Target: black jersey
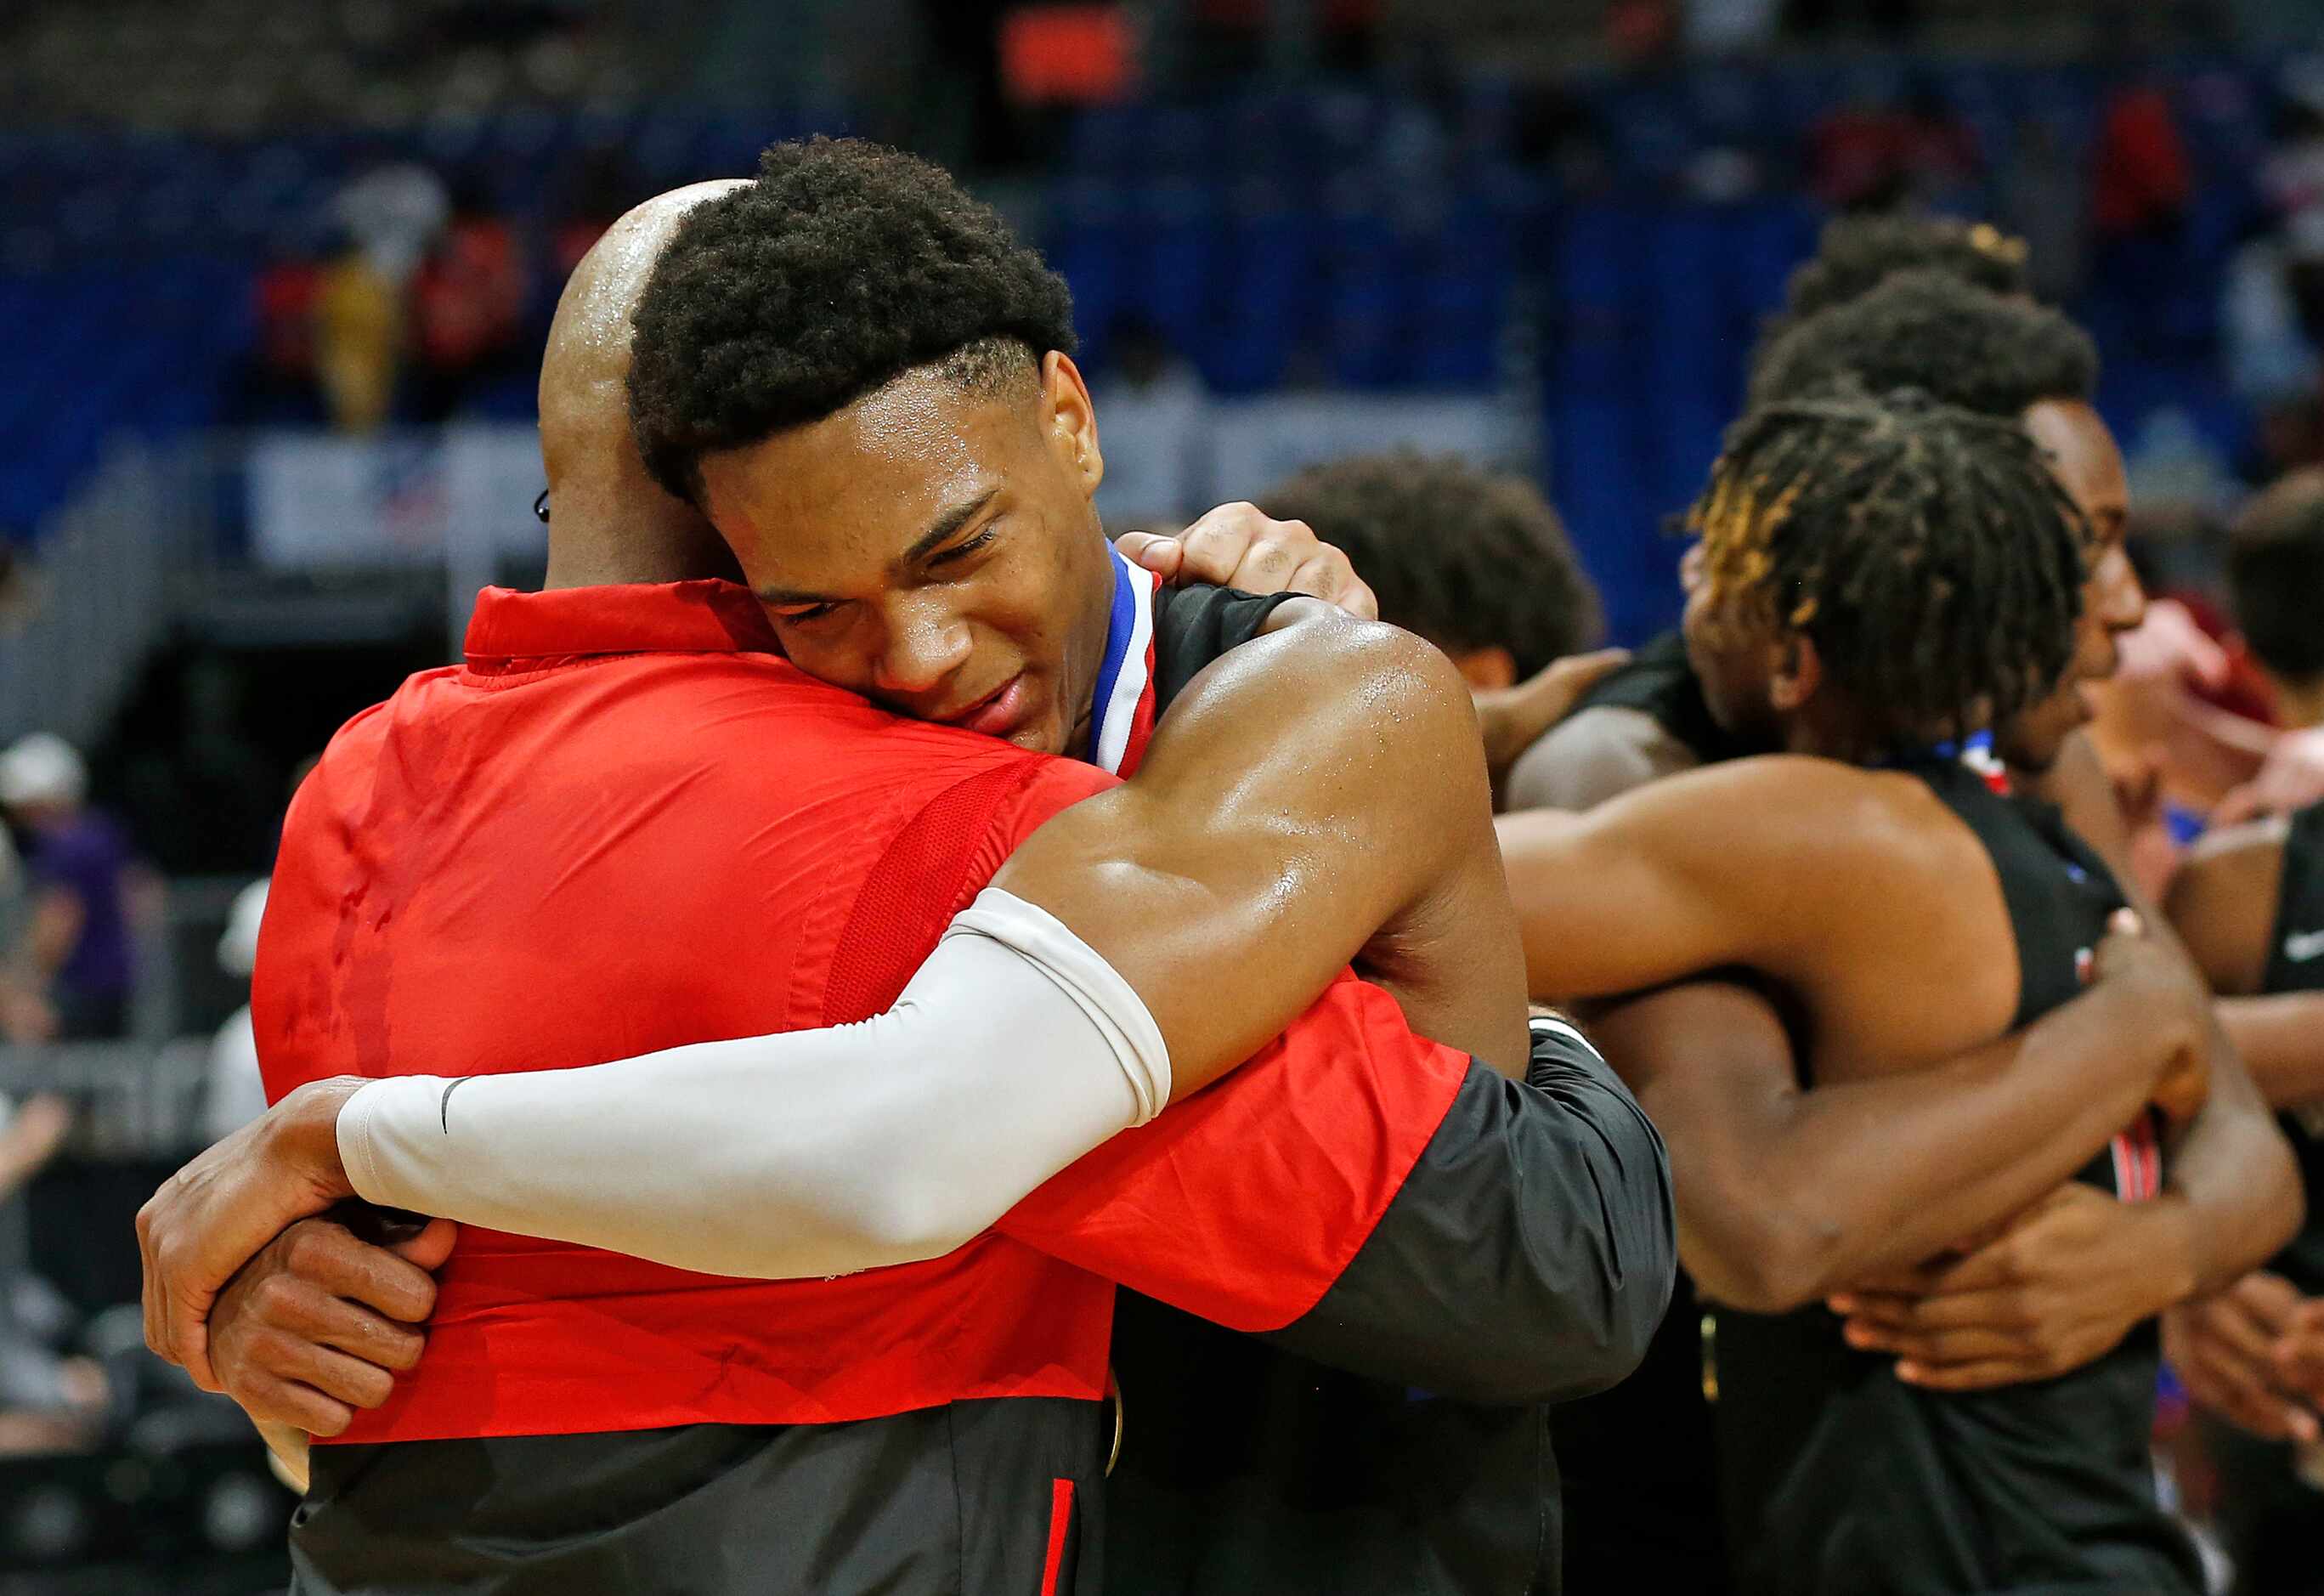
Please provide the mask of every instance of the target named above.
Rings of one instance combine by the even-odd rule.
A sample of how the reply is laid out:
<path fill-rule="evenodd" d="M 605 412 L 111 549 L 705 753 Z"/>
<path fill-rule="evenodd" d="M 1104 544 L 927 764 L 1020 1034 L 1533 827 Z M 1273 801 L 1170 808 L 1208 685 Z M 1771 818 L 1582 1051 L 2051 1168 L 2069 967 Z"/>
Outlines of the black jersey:
<path fill-rule="evenodd" d="M 2291 819 L 2283 847 L 2279 893 L 2263 989 L 2267 993 L 2324 991 L 2324 803 L 2298 811 Z M 2270 1267 L 2308 1296 L 2324 1293 L 2324 1110 L 2306 1105 L 2278 1116 L 2297 1158 L 2310 1208 L 2301 1231 Z"/>
<path fill-rule="evenodd" d="M 1943 1596 L 1969 1592 L 2130 1592 L 2187 1596 L 2202 1588 L 2190 1544 L 2156 1503 L 2149 1444 L 2159 1350 L 2153 1324 L 2142 1325 L 2105 1358 L 2054 1379 L 1977 1393 L 1930 1394 L 1897 1381 L 1889 1358 L 1847 1348 L 1837 1317 L 1819 1307 L 1775 1317 L 1721 1312 L 1718 1319 L 1721 1489 L 1738 1585 L 1771 1596 Z M 2022 1001 L 2012 1029 L 2021 1028 L 2075 996 L 2109 917 L 2125 900 L 2106 868 L 2048 807 L 2000 795 L 1967 765 L 1949 761 L 1914 768 L 1987 848 L 1999 875 L 2021 966 Z M 2079 1178 L 2125 1198 L 2153 1195 L 2162 1173 L 2150 1137 L 2117 1139 Z"/>
<path fill-rule="evenodd" d="M 1593 708 L 1623 708 L 1646 714 L 1674 739 L 1693 751 L 1703 763 L 1769 751 L 1748 747 L 1720 725 L 1711 711 L 1679 632 L 1674 632 L 1660 635 L 1634 652 L 1632 659 L 1591 687 L 1572 713 L 1577 715 Z"/>
<path fill-rule="evenodd" d="M 1276 609 L 1301 595 L 1285 593 L 1259 596 L 1204 583 L 1158 588 L 1154 596 L 1156 714 L 1157 718 L 1203 669 L 1234 648 L 1255 639 Z"/>
<path fill-rule="evenodd" d="M 1334 1596 L 1551 1596 L 1561 1588 L 1559 1471 L 1543 1407 L 1464 1403 L 1346 1370 L 1377 1363 L 1397 1309 L 1357 1313 L 1353 1287 L 1334 1313 L 1349 1328 L 1348 1344 L 1333 1349 L 1312 1336 L 1242 1336 L 1127 1288 L 1118 1293 L 1111 1356 L 1124 1414 L 1122 1451 L 1105 1493 L 1113 1549 L 1105 1564 L 1106 1596 L 1236 1596 L 1261 1592 L 1331 1592 Z M 1489 1091 L 1460 1102 L 1367 1251 L 1402 1258 L 1407 1268 L 1382 1288 L 1407 1299 L 1486 1300 L 1494 1250 L 1460 1207 L 1495 1178 L 1471 1117 L 1499 1113 Z M 1284 599 L 1193 584 L 1157 594 L 1155 677 L 1158 715 L 1212 660 L 1251 639 Z M 1612 1072 L 1584 1046 L 1545 1029 L 1537 1039 L 1531 1083 L 1576 1104 L 1613 1093 L 1628 1102 Z"/>
<path fill-rule="evenodd" d="M 1572 1593 L 1684 1591 L 1689 1596 L 1713 1596 L 1730 1588 L 1724 1528 L 1719 1510 L 1718 1464 L 1712 1411 L 1705 1392 L 1715 1369 L 1707 1354 L 1705 1310 L 1682 1269 L 1668 1309 L 1637 1372 L 1613 1389 L 1553 1408 L 1550 1426 L 1564 1483 L 1564 1588 Z"/>

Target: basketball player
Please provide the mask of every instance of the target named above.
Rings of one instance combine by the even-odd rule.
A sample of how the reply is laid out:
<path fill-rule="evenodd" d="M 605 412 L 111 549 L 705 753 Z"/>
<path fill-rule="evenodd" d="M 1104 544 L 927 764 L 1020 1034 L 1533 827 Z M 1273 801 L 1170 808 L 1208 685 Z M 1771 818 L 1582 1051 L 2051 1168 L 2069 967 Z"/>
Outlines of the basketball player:
<path fill-rule="evenodd" d="M 2053 1058 L 2069 1096 L 2047 1096 L 2021 1075 L 1966 1068 L 1803 1092 L 1778 1014 L 1765 998 L 1729 983 L 1702 983 L 1661 994 L 1602 1018 L 1627 1075 L 1666 1132 L 1683 1171 L 1683 1238 L 1690 1270 L 1640 1374 L 1615 1391 L 1559 1412 L 1576 1512 L 1568 1558 L 1576 1580 L 1610 1576 L 1647 1544 L 1670 1579 L 1713 1590 L 1726 1562 L 1711 1506 L 1713 1484 L 1706 1366 L 1692 1284 L 1729 1305 L 1770 1312 L 1813 1303 L 1912 1258 L 1895 1250 L 1926 1218 L 1950 1227 L 1936 1244 L 1989 1231 L 2008 1211 L 1979 1204 L 1946 1163 L 1912 1150 L 1952 1140 L 2014 1167 L 2055 1145 L 2053 1122 L 2113 1038 L 2092 1032 L 2086 1056 Z M 1868 365 L 1872 383 L 1911 386 L 1997 416 L 2019 417 L 2052 458 L 2095 540 L 2074 675 L 2096 680 L 2114 669 L 2114 637 L 2140 619 L 2144 598 L 2122 547 L 2128 508 L 2118 450 L 2092 406 L 2097 356 L 2086 336 L 2058 314 L 1923 269 L 1804 320 L 1762 355 L 1758 383 L 1768 398 L 1795 398 Z M 1712 705 L 1689 656 L 1711 652 L 1710 641 L 1674 633 L 1648 646 L 1517 762 L 1509 785 L 1515 803 L 1583 808 L 1661 775 L 1775 747 L 1772 726 L 1748 699 Z M 2067 1187 L 2040 1213 L 2047 1222 L 2017 1237 L 2010 1265 L 2040 1284 L 2035 1318 L 2012 1326 L 2008 1361 L 1981 1332 L 1970 1346 L 1927 1338 L 1901 1291 L 1864 1297 L 1923 1378 L 2036 1379 L 2101 1349 L 2168 1300 L 2121 1287 L 2146 1278 L 2137 1236 L 2080 1188 Z M 2088 714 L 2076 679 L 2005 726 L 2000 744 L 2015 762 L 2038 772 L 2059 760 L 2059 743 Z"/>
<path fill-rule="evenodd" d="M 2103 626 L 2089 632 L 2092 678 L 2113 671 L 2113 636 L 2138 623 L 2144 600 L 2123 548 L 2128 520 L 2127 489 L 2119 448 L 2093 405 L 2098 357 L 2087 335 L 2059 313 L 2024 301 L 1997 297 L 1932 269 L 1900 273 L 1840 306 L 1794 324 L 1762 354 L 1752 381 L 1755 403 L 1801 398 L 1851 375 L 1877 392 L 1906 385 L 1982 414 L 2017 417 L 2046 452 L 2098 540 L 2089 605 Z M 1512 807 L 1582 807 L 1646 780 L 1712 759 L 1766 750 L 1753 727 L 1722 725 L 1705 705 L 1681 637 L 1674 632 L 1644 648 L 1628 668 L 1595 688 L 1584 708 L 1517 762 L 1511 777 Z M 1999 752 L 2024 771 L 2043 772 L 2058 761 L 2068 733 L 2087 717 L 2070 691 L 2006 736 Z"/>
<path fill-rule="evenodd" d="M 2084 574 L 2074 509 L 2019 426 L 1912 401 L 1824 398 L 1770 405 L 1739 424 L 1693 517 L 1702 542 L 1688 607 L 1706 695 L 1726 722 L 1768 725 L 1780 747 L 1877 768 L 1787 758 L 1737 760 L 1653 783 L 1578 817 L 1536 810 L 1500 823 L 1536 993 L 1575 996 L 1627 992 L 1726 966 L 1756 971 L 1794 1005 L 1803 1075 L 1816 1086 L 1911 1072 L 2039 1014 L 2074 992 L 2101 926 L 2123 903 L 2104 865 L 2059 825 L 2000 796 L 1970 735 L 1987 713 L 2006 723 L 2047 697 L 2070 662 Z M 1820 1307 L 1783 1317 L 1720 1315 L 1718 1414 L 1729 1553 L 1746 1591 L 2195 1590 L 2192 1554 L 2154 1501 L 2146 1453 L 2155 1363 L 2151 1328 L 2051 1380 L 1979 1392 L 1933 1389 L 1868 1351 Z M 2218 1288 L 2277 1244 L 2294 1222 L 2297 1204 L 2280 1138 L 2209 1135 L 2171 1181 L 2229 1179 L 2234 1190 L 2200 1230 L 2164 1180 L 2160 1151 L 2143 1113 L 2083 1170 L 2081 1179 L 2139 1207 L 2148 1268 L 2180 1298 Z M 2045 1192 L 2064 1170 L 1978 1158 L 1952 1166 L 2005 1212 Z M 2196 1118 L 2199 1135 L 2248 1084 L 2227 1073 Z M 2076 1159 L 2108 1142 L 2103 1127 L 2061 1149 Z"/>
<path fill-rule="evenodd" d="M 1333 940 L 1371 941 L 1412 1017 L 1500 1055 L 1526 1046 L 1515 948 L 1485 826 L 1474 716 L 1463 694 L 1410 698 L 1456 678 L 1423 648 L 1297 605 L 1186 693 L 1139 780 L 1108 793 L 1102 773 L 883 719 L 774 663 L 775 641 L 739 589 L 681 586 L 486 596 L 466 671 L 424 678 L 348 732 L 293 816 L 268 930 L 276 1058 L 307 1068 L 381 1043 L 364 1007 L 385 1001 L 404 1042 L 477 1056 L 485 1026 L 544 1063 L 586 1059 L 614 1014 L 626 1038 L 764 1031 L 786 1013 L 850 1019 L 916 984 L 880 1026 L 801 1034 L 809 1048 L 873 1041 L 922 1060 L 915 1092 L 890 1056 L 672 1055 L 644 1074 L 662 1096 L 689 1066 L 708 1069 L 723 1117 L 798 1127 L 807 1116 L 749 1102 L 753 1085 L 812 1087 L 805 1165 L 728 1212 L 788 1254 L 771 1273 L 827 1273 L 842 1241 L 926 1257 L 983 1229 L 992 1212 L 847 1227 L 846 1207 L 928 1158 L 966 1186 L 1029 1126 L 1049 1143 L 1084 1071 L 1018 1084 L 976 1071 L 975 1030 L 1001 1056 L 1077 1045 L 1129 1121 L 1165 1095 L 1151 1060 L 1166 1047 L 1171 1093 L 1260 1041 L 1294 983 L 1331 981 Z M 1242 1091 L 1208 1093 L 1079 1166 L 953 1259 L 828 1283 L 742 1287 L 489 1236 L 447 1270 L 427 1369 L 359 1432 L 385 1444 L 324 1449 L 296 1545 L 306 1589 L 364 1579 L 398 1589 L 560 1577 L 571 1590 L 649 1563 L 687 1589 L 952 1588 L 1090 1588 L 1093 1536 L 1109 1274 L 1247 1329 L 1268 1328 L 1334 1362 L 1507 1404 L 1617 1379 L 1658 1311 L 1667 1211 L 1650 1131 L 1568 1034 L 1535 1050 L 1559 1098 L 1517 1090 L 1410 1036 L 1377 991 L 1342 979 Z M 1071 547 L 1102 465 L 1070 359 L 1031 350 L 1071 339 L 1055 280 L 932 169 L 858 145 L 771 152 L 761 225 L 885 228 L 892 270 L 976 268 L 984 293 L 881 298 L 853 358 L 908 363 L 838 408 L 858 468 L 809 476 L 885 501 L 820 549 L 843 557 L 876 527 L 918 540 L 948 512 L 909 503 L 909 447 L 1000 463 L 973 523 L 884 573 L 902 637 L 862 652 L 874 684 L 928 705 L 916 673 L 958 603 L 973 662 L 1006 661 L 1022 742 L 1071 741 L 1138 761 L 1157 690 L 1098 693 L 1144 627 L 1164 679 L 1171 626 L 1109 568 Z M 1342 1554 L 1378 1589 L 1516 1589 L 1556 1565 L 1537 1420 L 1452 1414 L 1489 1464 L 1404 1516 Z M 148 1210 L 157 1336 L 173 1345 L 183 1239 L 248 1228 L 256 1155 L 296 1148 L 300 1123 L 336 1153 L 337 1102 L 306 1093 L 236 1147 L 198 1162 Z M 1045 1025 L 986 974 L 944 1008 L 934 970 L 999 940 L 1096 1019 Z M 540 1076 L 415 1085 L 412 1152 L 482 1124 Z M 989 902 L 914 976 L 948 917 L 1060 801 L 1087 795 L 994 880 L 1056 914 L 1038 935 L 991 934 L 1022 912 Z M 378 1095 L 360 1111 L 361 1167 L 409 1169 Z M 557 963 L 526 953 L 535 882 L 562 892 Z M 733 1269 L 733 1223 L 695 1227 L 678 1263 Z M 617 502 L 573 497 L 548 429 L 556 530 Z M 1315 739 L 1344 715 L 1352 753 L 1314 796 Z M 587 1108 L 567 1123 L 641 1152 L 635 1120 Z M 1389 792 L 1414 760 L 1452 776 L 1413 806 Z M 1468 1251 L 1429 1245 L 1448 1229 L 1489 1235 L 1498 1200 L 1508 1241 Z M 1065 614 L 1040 596 L 1069 571 L 1101 602 Z M 835 828 L 848 846 L 806 874 L 796 850 Z M 1395 931 L 1315 934 L 1374 903 Z M 339 853 L 366 834 L 417 882 Z M 844 1134 L 850 1086 L 876 1099 L 862 1141 Z M 459 849 L 396 844 L 412 827 L 447 823 Z M 523 1188 L 486 1175 L 473 1194 L 500 1214 Z M 1486 1547 L 1468 1533 L 1478 1513 L 1526 1533 Z M 806 903 L 795 930 L 763 891 L 775 881 Z M 480 1495 L 442 1489 L 472 1465 L 499 1482 Z M 710 1164 L 646 1158 L 682 1187 Z M 436 821 L 432 793 L 490 800 Z M 1442 884 L 1399 886 L 1375 872 L 1442 870 Z M 957 494 L 961 473 L 928 470 L 924 493 Z M 650 1187 L 619 1182 L 632 1213 L 658 1205 Z M 1014 317 L 1048 299 L 1038 344 Z M 536 1228 L 572 1237 L 589 1226 L 569 1213 Z M 1569 1175 L 1595 1195 L 1542 1201 Z M 606 1174 L 607 1144 L 566 1167 Z M 1452 752 L 1400 745 L 1457 733 Z M 1238 901 L 1255 940 L 1232 946 Z M 747 927 L 726 961 L 710 942 Z"/>

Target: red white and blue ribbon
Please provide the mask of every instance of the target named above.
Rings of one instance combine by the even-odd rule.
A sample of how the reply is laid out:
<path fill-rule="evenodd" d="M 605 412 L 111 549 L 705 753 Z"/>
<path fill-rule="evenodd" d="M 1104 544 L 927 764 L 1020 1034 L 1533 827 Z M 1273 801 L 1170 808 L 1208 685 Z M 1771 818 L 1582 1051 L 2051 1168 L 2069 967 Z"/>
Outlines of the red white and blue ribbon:
<path fill-rule="evenodd" d="M 1996 752 L 1992 735 L 1988 731 L 1975 734 L 1967 740 L 1960 754 L 1960 762 L 1982 779 L 1989 789 L 2004 797 L 2013 795 L 2014 784 L 2009 770 Z"/>
<path fill-rule="evenodd" d="M 2162 1152 L 2157 1112 L 2151 1108 L 2144 1111 L 2128 1130 L 2112 1139 L 2111 1145 L 2116 1198 L 2125 1202 L 2147 1201 L 2160 1195 L 2163 1188 Z"/>
<path fill-rule="evenodd" d="M 1115 582 L 1105 650 L 1093 695 L 1089 740 L 1090 761 L 1125 779 L 1135 772 L 1151 737 L 1156 716 L 1154 600 L 1160 578 L 1127 560 L 1118 550 L 1109 550 L 1115 564 Z"/>

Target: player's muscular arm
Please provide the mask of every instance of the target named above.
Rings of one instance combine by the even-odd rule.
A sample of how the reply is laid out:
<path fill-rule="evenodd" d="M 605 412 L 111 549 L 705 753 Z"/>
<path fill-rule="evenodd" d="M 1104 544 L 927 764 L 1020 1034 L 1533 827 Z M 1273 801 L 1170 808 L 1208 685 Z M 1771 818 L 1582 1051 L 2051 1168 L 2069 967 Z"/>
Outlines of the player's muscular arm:
<path fill-rule="evenodd" d="M 1200 675 L 1166 716 L 1135 780 L 1055 816 L 1010 858 L 992 883 L 1056 915 L 1139 992 L 1169 1044 L 1175 1091 L 1187 1091 L 1258 1050 L 1360 953 L 1367 974 L 1396 992 L 1415 1030 L 1517 1072 L 1526 1056 L 1523 977 L 1508 888 L 1495 865 L 1489 789 L 1466 687 L 1444 656 L 1406 633 L 1304 606 L 1305 618 L 1223 657 Z"/>
<path fill-rule="evenodd" d="M 1682 1259 L 1711 1297 L 1754 1312 L 1782 1312 L 1818 1299 L 1866 1271 L 1910 1264 L 2003 1219 L 2070 1175 L 2144 1103 L 2157 1075 L 2196 1038 L 2202 995 L 2151 939 L 2118 933 L 2102 948 L 2098 984 L 2024 1030 L 1919 1072 L 1801 1089 L 1788 1040 L 1774 1010 L 1758 993 L 1732 983 L 1700 981 L 1631 1001 L 1596 1015 L 1593 1029 L 1667 1139 L 1678 1193 Z M 1965 1179 L 1954 1154 L 1964 1145 L 1985 1149 L 1977 1175 Z"/>
<path fill-rule="evenodd" d="M 1935 801 L 1909 779 L 1873 775 L 1822 759 L 1777 756 L 1733 761 L 1653 782 L 1580 816 L 1544 810 L 1505 816 L 1497 825 L 1535 996 L 1550 1001 L 1628 994 L 1726 966 L 1744 966 L 1783 983 L 1808 1003 L 1823 1029 L 1834 1019 L 1820 1001 L 1843 983 L 1831 950 L 1849 946 L 1858 966 L 1900 968 L 1884 960 L 1913 952 L 1915 970 L 1950 992 L 1954 1008 L 2007 1008 L 2010 996 L 1975 978 L 1992 961 L 1955 957 L 1958 973 L 1931 961 L 1945 955 L 1952 896 L 1936 887 L 1951 884 L 1972 840 L 1943 832 Z"/>

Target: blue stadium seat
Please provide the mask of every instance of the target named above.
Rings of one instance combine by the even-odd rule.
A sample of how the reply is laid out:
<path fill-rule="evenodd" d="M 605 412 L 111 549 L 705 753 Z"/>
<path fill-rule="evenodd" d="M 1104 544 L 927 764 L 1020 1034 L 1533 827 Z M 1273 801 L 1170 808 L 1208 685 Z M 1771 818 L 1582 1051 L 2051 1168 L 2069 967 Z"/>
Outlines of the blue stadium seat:
<path fill-rule="evenodd" d="M 1638 309 L 1644 295 L 1640 266 L 1645 226 L 1640 213 L 1607 202 L 1574 207 L 1564 212 L 1554 248 L 1551 270 L 1552 312 L 1565 318 L 1598 321 L 1626 321 Z"/>
<path fill-rule="evenodd" d="M 1553 389 L 1545 411 L 1551 466 L 1548 492 L 1567 526 L 1580 558 L 1601 594 L 1610 640 L 1625 642 L 1641 641 L 1660 622 L 1669 604 L 1675 551 L 1665 547 L 1641 507 L 1647 502 L 1637 470 L 1636 418 L 1628 408 L 1593 396 Z"/>
<path fill-rule="evenodd" d="M 1223 248 L 1216 191 L 1186 180 L 1169 181 L 1131 196 L 1125 211 L 1124 228 L 1130 244 L 1130 287 L 1127 307 L 1148 317 L 1183 348 L 1199 341 L 1213 316 Z"/>

